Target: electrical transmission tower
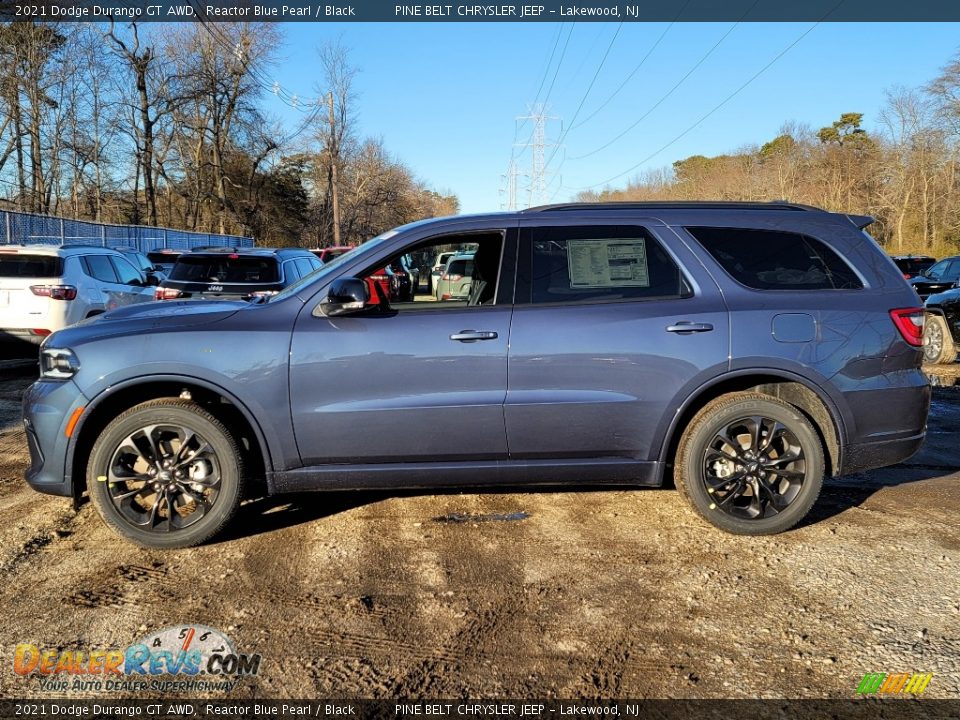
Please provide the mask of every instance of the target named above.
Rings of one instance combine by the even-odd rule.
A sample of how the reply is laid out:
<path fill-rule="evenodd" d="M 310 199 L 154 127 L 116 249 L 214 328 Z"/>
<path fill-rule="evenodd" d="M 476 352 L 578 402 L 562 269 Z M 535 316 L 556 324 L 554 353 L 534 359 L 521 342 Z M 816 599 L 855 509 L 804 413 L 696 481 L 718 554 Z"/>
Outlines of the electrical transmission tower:
<path fill-rule="evenodd" d="M 506 179 L 506 191 L 507 199 L 505 209 L 510 210 L 517 210 L 517 180 L 521 173 L 515 160 L 511 159 L 506 175 L 501 176 Z"/>
<path fill-rule="evenodd" d="M 530 115 L 518 117 L 515 120 L 529 120 L 533 122 L 533 130 L 529 142 L 520 144 L 519 147 L 530 147 L 532 151 L 530 182 L 528 188 L 528 207 L 537 204 L 545 204 L 547 200 L 547 172 L 545 160 L 545 148 L 554 146 L 546 142 L 546 122 L 550 120 L 559 120 L 558 116 L 547 116 L 545 106 L 542 102 L 530 107 Z"/>

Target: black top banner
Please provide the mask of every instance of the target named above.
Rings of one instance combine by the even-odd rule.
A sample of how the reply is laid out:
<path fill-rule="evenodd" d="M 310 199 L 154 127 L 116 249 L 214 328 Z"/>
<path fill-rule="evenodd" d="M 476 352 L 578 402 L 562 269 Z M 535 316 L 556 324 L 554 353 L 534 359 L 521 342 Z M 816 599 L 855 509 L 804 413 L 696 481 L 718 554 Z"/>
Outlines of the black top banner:
<path fill-rule="evenodd" d="M 624 2 L 605 2 L 601 0 L 535 0 L 528 2 L 429 3 L 368 0 L 315 2 L 308 0 L 257 0 L 132 0 L 0 0 L 0 21 L 72 22 L 114 22 L 234 22 L 238 21 L 279 22 L 380 22 L 388 21 L 477 22 L 670 22 L 716 21 L 762 22 L 781 21 L 819 22 L 881 22 L 960 21 L 960 0 L 735 0 L 636 0 Z"/>

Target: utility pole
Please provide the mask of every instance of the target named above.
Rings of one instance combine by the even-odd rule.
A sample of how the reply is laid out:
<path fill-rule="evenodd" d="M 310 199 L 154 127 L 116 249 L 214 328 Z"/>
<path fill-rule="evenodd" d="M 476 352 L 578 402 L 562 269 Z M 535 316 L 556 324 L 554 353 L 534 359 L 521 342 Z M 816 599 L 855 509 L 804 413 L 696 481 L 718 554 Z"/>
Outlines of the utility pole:
<path fill-rule="evenodd" d="M 332 201 L 333 227 L 334 245 L 338 247 L 341 243 L 340 234 L 340 220 L 338 196 L 338 177 L 337 173 L 338 157 L 338 150 L 336 146 L 335 110 L 333 92 L 329 91 L 327 95 L 329 115 L 330 133 L 330 174 L 329 178 Z"/>
<path fill-rule="evenodd" d="M 528 188 L 528 207 L 537 204 L 543 204 L 547 203 L 546 183 L 545 149 L 549 146 L 546 140 L 546 121 L 551 120 L 558 120 L 560 118 L 546 115 L 544 103 L 539 103 L 530 108 L 530 115 L 516 118 L 518 120 L 533 120 L 534 126 L 530 142 L 521 144 L 522 147 L 532 147 L 532 159 L 530 181 Z"/>

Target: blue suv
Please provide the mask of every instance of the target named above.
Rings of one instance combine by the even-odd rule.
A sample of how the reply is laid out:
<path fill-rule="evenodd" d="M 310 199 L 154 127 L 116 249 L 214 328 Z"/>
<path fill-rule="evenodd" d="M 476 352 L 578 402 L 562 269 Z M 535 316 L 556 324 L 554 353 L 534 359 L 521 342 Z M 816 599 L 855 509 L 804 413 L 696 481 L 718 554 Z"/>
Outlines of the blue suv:
<path fill-rule="evenodd" d="M 170 548 L 201 544 L 226 526 L 244 495 L 295 491 L 584 484 L 658 486 L 672 479 L 697 513 L 728 532 L 759 535 L 784 531 L 799 522 L 816 502 L 824 478 L 897 463 L 917 451 L 924 438 L 931 389 L 920 369 L 924 311 L 896 266 L 863 230 L 872 219 L 784 203 L 706 203 L 559 204 L 520 212 L 426 220 L 385 233 L 280 291 L 255 302 L 187 300 L 124 307 L 52 334 L 40 349 L 41 376 L 24 397 L 24 417 L 32 462 L 25 477 L 36 490 L 76 498 L 86 491 L 102 518 L 124 537 L 145 547 Z M 371 295 L 369 276 L 407 253 L 428 255 L 475 248 L 470 292 L 458 301 L 418 295 L 399 302 Z"/>

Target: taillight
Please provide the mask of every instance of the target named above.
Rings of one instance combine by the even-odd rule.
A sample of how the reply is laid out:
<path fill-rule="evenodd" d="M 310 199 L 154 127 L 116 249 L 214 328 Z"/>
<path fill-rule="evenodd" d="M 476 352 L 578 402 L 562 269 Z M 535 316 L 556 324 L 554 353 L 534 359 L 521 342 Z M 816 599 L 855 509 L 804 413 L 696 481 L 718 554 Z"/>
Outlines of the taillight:
<path fill-rule="evenodd" d="M 444 274 L 441 279 L 455 282 L 460 280 L 463 276 L 459 274 L 454 274 L 452 275 L 448 274 Z"/>
<path fill-rule="evenodd" d="M 890 316 L 904 340 L 909 344 L 916 347 L 921 347 L 923 343 L 924 308 L 914 308 L 896 309 L 890 310 Z"/>
<path fill-rule="evenodd" d="M 903 273 L 903 275 L 904 279 L 908 280 L 911 279 L 912 276 L 908 273 Z"/>
<path fill-rule="evenodd" d="M 30 290 L 37 296 L 48 297 L 55 300 L 63 300 L 68 301 L 77 298 L 77 287 L 66 285 L 37 285 L 35 286 L 30 286 Z"/>
<path fill-rule="evenodd" d="M 183 296 L 182 291 L 174 288 L 167 288 L 157 287 L 155 290 L 154 300 L 166 300 L 177 299 Z"/>
<path fill-rule="evenodd" d="M 35 328 L 30 330 L 31 334 L 35 336 L 44 337 L 50 335 L 52 331 L 48 329 Z"/>
<path fill-rule="evenodd" d="M 270 297 L 278 294 L 279 291 L 273 290 L 267 291 L 255 291 L 249 294 L 251 298 Z"/>

